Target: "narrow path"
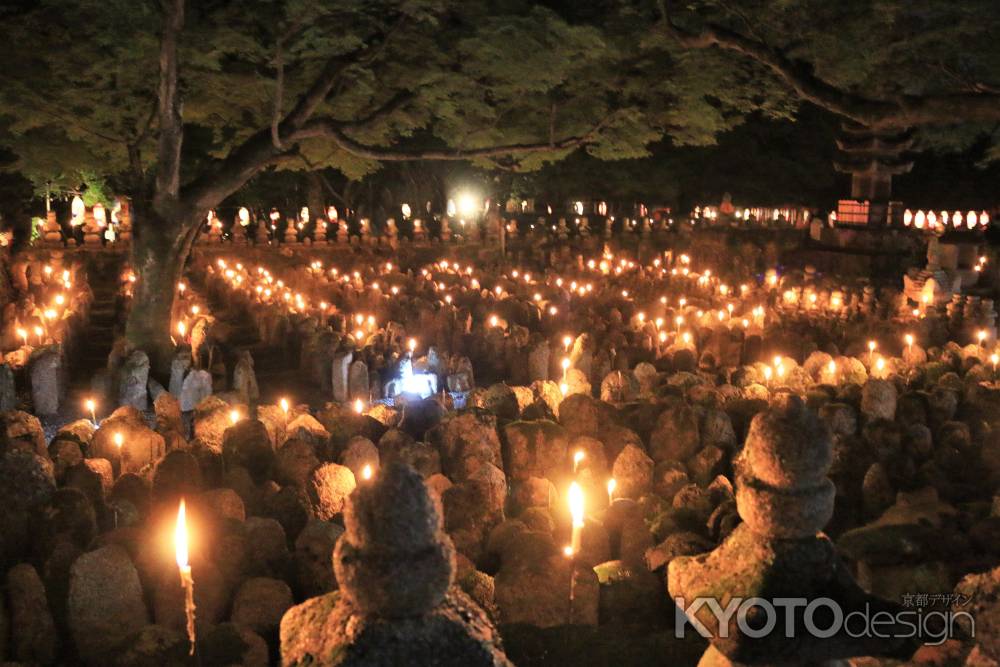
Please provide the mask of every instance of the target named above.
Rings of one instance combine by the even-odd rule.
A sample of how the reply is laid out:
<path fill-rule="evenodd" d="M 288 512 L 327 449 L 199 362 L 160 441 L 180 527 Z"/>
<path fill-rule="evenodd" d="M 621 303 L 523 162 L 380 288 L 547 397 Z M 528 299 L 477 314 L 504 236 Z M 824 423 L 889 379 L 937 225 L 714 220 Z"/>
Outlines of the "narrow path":
<path fill-rule="evenodd" d="M 111 253 L 95 253 L 87 258 L 87 272 L 89 284 L 94 296 L 89 319 L 85 327 L 78 335 L 76 347 L 69 361 L 69 385 L 63 411 L 68 419 L 84 415 L 83 401 L 93 393 L 92 382 L 98 372 L 106 369 L 109 355 L 115 339 L 124 326 L 124 315 L 117 300 L 120 272 L 122 268 L 122 256 Z M 109 405 L 98 411 L 107 414 L 113 406 Z"/>
<path fill-rule="evenodd" d="M 209 296 L 208 301 L 210 309 L 214 316 L 232 328 L 223 352 L 226 356 L 227 375 L 230 382 L 237 354 L 243 350 L 248 350 L 254 360 L 254 369 L 260 391 L 260 403 L 275 403 L 283 397 L 294 403 L 305 403 L 317 409 L 333 398 L 324 395 L 321 389 L 312 379 L 309 373 L 299 369 L 298 355 L 285 346 L 272 346 L 261 340 L 256 326 L 246 310 L 227 301 Z"/>

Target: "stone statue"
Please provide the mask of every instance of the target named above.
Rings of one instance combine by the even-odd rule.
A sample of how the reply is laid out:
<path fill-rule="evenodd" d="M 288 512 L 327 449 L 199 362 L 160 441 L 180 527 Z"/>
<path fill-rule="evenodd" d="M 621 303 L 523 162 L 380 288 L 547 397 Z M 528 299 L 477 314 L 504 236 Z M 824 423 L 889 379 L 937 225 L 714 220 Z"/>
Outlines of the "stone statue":
<path fill-rule="evenodd" d="M 795 394 L 778 394 L 769 410 L 754 417 L 743 449 L 735 461 L 737 510 L 743 521 L 715 551 L 696 556 L 675 558 L 668 566 L 669 593 L 689 608 L 697 598 L 713 598 L 723 607 L 733 598 L 742 598 L 828 600 L 845 615 L 869 607 L 870 613 L 899 611 L 899 606 L 867 594 L 853 581 L 831 540 L 820 532 L 833 516 L 835 488 L 827 474 L 833 459 L 832 439 L 826 427 Z M 835 635 L 823 638 L 807 631 L 801 609 L 772 605 L 777 630 L 761 635 L 741 629 L 735 612 L 723 622 L 705 606 L 692 613 L 711 634 L 710 646 L 698 665 L 784 664 L 839 664 L 847 657 L 874 655 L 908 658 L 919 645 L 912 639 L 892 639 L 904 634 L 883 627 L 888 638 L 849 637 L 842 625 Z M 832 626 L 831 609 L 825 607 L 812 617 L 823 630 Z M 795 630 L 787 634 L 786 624 Z"/>
<path fill-rule="evenodd" d="M 333 560 L 339 591 L 311 599 L 289 610 L 280 623 L 282 665 L 392 666 L 406 664 L 498 667 L 511 665 L 503 652 L 497 632 L 482 610 L 455 585 L 455 548 L 443 529 L 442 515 L 418 472 L 397 461 L 381 471 L 373 480 L 362 481 L 351 495 L 344 512 L 346 530 L 335 546 Z"/>

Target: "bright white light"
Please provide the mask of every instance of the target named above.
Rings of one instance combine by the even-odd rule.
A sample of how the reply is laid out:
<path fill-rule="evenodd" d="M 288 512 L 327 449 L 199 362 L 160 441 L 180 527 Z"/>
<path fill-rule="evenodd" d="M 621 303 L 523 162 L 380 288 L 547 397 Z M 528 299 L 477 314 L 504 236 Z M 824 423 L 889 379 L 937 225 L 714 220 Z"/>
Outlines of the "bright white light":
<path fill-rule="evenodd" d="M 480 209 L 481 205 L 477 197 L 470 192 L 459 192 L 456 198 L 456 209 L 459 216 L 463 218 L 469 218 L 475 215 Z"/>

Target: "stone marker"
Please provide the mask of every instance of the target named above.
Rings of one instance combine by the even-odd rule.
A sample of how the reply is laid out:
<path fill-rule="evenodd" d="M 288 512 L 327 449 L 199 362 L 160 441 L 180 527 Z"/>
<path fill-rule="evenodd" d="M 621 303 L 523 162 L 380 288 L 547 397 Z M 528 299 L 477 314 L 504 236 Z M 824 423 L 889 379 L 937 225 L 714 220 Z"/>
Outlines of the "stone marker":
<path fill-rule="evenodd" d="M 714 551 L 700 555 L 674 558 L 667 567 L 670 595 L 691 605 L 697 598 L 708 597 L 721 601 L 733 598 L 803 598 L 808 601 L 829 597 L 845 616 L 870 605 L 871 613 L 900 610 L 898 605 L 865 594 L 851 578 L 830 539 L 820 532 L 833 515 L 834 486 L 826 476 L 833 458 L 831 438 L 824 424 L 792 393 L 777 396 L 769 410 L 754 417 L 743 449 L 736 461 L 736 508 L 744 521 Z M 694 615 L 712 633 L 711 644 L 699 665 L 773 664 L 782 662 L 819 663 L 866 655 L 889 655 L 906 659 L 918 645 L 908 638 L 853 638 L 841 626 L 839 633 L 822 639 L 808 632 L 800 612 L 776 604 L 773 608 L 777 628 L 793 627 L 795 632 L 750 633 L 740 627 L 736 613 L 729 617 L 726 626 L 705 606 Z M 814 617 L 818 626 L 830 628 L 829 608 L 824 607 Z M 886 626 L 886 637 L 903 637 L 902 631 L 896 635 Z"/>
<path fill-rule="evenodd" d="M 443 533 L 442 518 L 420 475 L 404 464 L 394 463 L 352 493 L 345 515 L 346 532 L 339 539 L 333 556 L 339 591 L 309 600 L 291 609 L 281 621 L 282 665 L 348 665 L 385 666 L 407 664 L 490 666 L 511 665 L 502 651 L 499 636 L 485 614 L 468 596 L 454 585 L 455 553 L 450 539 Z"/>

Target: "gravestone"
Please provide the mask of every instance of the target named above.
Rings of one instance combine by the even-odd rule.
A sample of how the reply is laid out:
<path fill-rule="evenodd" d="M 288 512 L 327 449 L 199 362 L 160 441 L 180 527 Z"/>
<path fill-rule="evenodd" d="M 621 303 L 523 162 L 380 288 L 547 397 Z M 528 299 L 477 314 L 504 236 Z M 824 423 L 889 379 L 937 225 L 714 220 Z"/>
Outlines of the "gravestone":
<path fill-rule="evenodd" d="M 338 402 L 347 402 L 349 395 L 349 371 L 351 363 L 353 359 L 353 352 L 349 350 L 345 350 L 334 355 L 332 363 L 332 388 L 334 400 Z"/>
<path fill-rule="evenodd" d="M 368 401 L 370 394 L 370 381 L 368 368 L 366 363 L 359 359 L 350 364 L 348 376 L 348 395 L 350 400 L 360 399 L 364 401 Z"/>
<path fill-rule="evenodd" d="M 191 411 L 204 399 L 212 394 L 212 379 L 211 374 L 207 371 L 198 369 L 193 371 L 186 376 L 182 384 L 182 388 L 180 394 L 180 407 L 183 412 Z"/>
<path fill-rule="evenodd" d="M 32 401 L 35 413 L 41 415 L 53 415 L 58 413 L 61 398 L 63 393 L 62 386 L 62 359 L 57 346 L 48 346 L 35 350 L 32 354 L 29 362 L 31 383 Z"/>
<path fill-rule="evenodd" d="M 149 376 L 150 364 L 148 356 L 140 350 L 135 350 L 129 356 L 119 371 L 119 380 L 118 385 L 119 391 L 118 404 L 131 406 L 144 412 L 149 407 L 147 387 Z"/>

